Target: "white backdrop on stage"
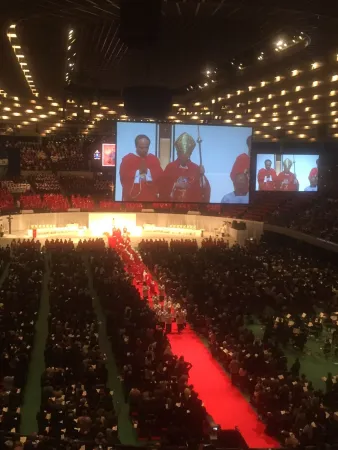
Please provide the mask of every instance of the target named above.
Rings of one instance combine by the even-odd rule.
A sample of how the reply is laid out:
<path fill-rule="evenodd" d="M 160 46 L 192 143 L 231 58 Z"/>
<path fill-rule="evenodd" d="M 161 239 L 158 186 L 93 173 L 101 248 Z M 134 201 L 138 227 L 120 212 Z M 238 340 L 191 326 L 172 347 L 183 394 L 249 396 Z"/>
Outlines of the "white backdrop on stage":
<path fill-rule="evenodd" d="M 95 236 L 102 236 L 103 233 L 107 232 L 111 234 L 112 229 L 114 226 L 122 230 L 125 226 L 133 236 L 140 236 L 142 233 L 142 229 L 136 225 L 136 213 L 89 213 L 89 218 L 88 222 L 91 233 Z"/>

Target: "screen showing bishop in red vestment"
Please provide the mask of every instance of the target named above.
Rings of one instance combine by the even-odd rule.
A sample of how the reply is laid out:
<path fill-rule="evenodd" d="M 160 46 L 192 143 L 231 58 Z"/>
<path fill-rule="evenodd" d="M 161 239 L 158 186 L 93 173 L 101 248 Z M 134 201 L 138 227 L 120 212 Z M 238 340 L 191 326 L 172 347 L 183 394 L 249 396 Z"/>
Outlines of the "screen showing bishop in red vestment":
<path fill-rule="evenodd" d="M 176 159 L 167 165 L 164 171 L 162 179 L 160 181 L 160 200 L 166 202 L 190 202 L 209 203 L 211 190 L 209 182 L 205 175 L 205 171 L 204 167 L 191 161 L 191 156 L 196 146 L 195 140 L 188 133 L 184 132 L 176 139 L 174 144 L 177 156 Z"/>
<path fill-rule="evenodd" d="M 116 148 L 116 173 L 115 200 L 129 202 L 198 203 L 220 203 L 224 198 L 224 194 L 231 193 L 231 199 L 227 198 L 227 202 L 248 204 L 249 200 L 248 179 L 249 181 L 250 147 L 252 129 L 248 127 L 234 127 L 178 123 L 130 122 L 117 122 Z"/>
<path fill-rule="evenodd" d="M 289 154 L 267 154 L 258 153 L 256 159 L 256 190 L 263 191 L 299 192 L 318 192 L 318 171 L 319 158 L 318 154 L 299 154 L 290 152 Z"/>

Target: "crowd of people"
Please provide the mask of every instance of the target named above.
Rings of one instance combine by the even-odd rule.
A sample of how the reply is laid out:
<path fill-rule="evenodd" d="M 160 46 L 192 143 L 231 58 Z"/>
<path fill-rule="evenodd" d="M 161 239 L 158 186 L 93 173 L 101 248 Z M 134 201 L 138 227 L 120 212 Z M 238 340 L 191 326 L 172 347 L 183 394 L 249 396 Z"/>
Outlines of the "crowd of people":
<path fill-rule="evenodd" d="M 93 256 L 91 261 L 95 288 L 99 295 L 101 303 L 107 317 L 107 332 L 110 337 L 115 358 L 122 375 L 125 396 L 129 402 L 132 420 L 140 438 L 160 437 L 165 443 L 178 444 L 201 438 L 205 430 L 206 411 L 197 394 L 189 383 L 189 364 L 183 357 L 177 358 L 173 354 L 168 340 L 154 310 L 150 308 L 148 302 L 142 300 L 141 291 L 144 297 L 154 294 L 154 285 L 148 278 L 145 282 L 144 266 L 135 253 L 128 244 L 121 244 L 121 238 L 114 244 L 116 250 L 107 249 L 104 254 Z M 150 287 L 144 291 L 143 286 Z"/>
<path fill-rule="evenodd" d="M 326 378 L 326 391 L 316 390 L 309 379 L 302 374 L 299 359 L 289 367 L 283 349 L 290 342 L 302 349 L 311 333 L 323 333 L 323 325 L 327 323 L 332 331 L 336 330 L 335 312 L 337 308 L 338 271 L 336 266 L 328 266 L 326 262 L 300 254 L 288 247 L 271 242 L 247 249 L 236 246 L 230 248 L 226 245 L 219 246 L 210 239 L 198 250 L 183 241 L 167 248 L 156 241 L 141 245 L 140 250 L 144 261 L 153 271 L 158 280 L 166 286 L 167 294 L 181 302 L 187 308 L 189 321 L 197 331 L 208 338 L 211 352 L 230 373 L 233 383 L 249 395 L 260 416 L 266 421 L 266 433 L 278 438 L 288 446 L 313 445 L 336 442 L 338 425 L 334 411 L 338 410 L 338 392 L 333 375 L 329 373 Z M 259 317 L 265 328 L 263 339 L 258 339 L 247 326 L 252 317 Z M 335 342 L 335 334 L 328 336 L 327 343 Z"/>
<path fill-rule="evenodd" d="M 36 193 L 59 193 L 60 191 L 60 184 L 58 178 L 52 173 L 40 173 L 34 176 L 30 176 L 30 180 Z"/>
<path fill-rule="evenodd" d="M 58 240 L 46 242 L 51 269 L 50 282 L 50 301 L 49 330 L 45 354 L 46 369 L 42 377 L 42 392 L 41 409 L 38 415 L 39 434 L 53 438 L 59 442 L 68 439 L 98 445 L 111 446 L 117 442 L 118 425 L 113 403 L 113 393 L 107 386 L 106 356 L 102 352 L 99 346 L 98 321 L 92 305 L 92 298 L 88 285 L 88 279 L 81 252 L 75 252 L 73 242 Z"/>
<path fill-rule="evenodd" d="M 20 159 L 21 170 L 38 171 L 51 170 L 51 161 L 46 151 L 41 143 L 30 141 L 32 142 L 18 142 L 15 144 L 16 148 L 20 148 L 21 152 Z"/>
<path fill-rule="evenodd" d="M 40 250 L 40 243 L 29 241 L 14 241 L 11 246 L 1 251 L 2 257 L 6 262 L 10 262 L 7 276 L 2 285 L 0 295 L 0 328 L 1 332 L 0 347 L 0 377 L 1 381 L 0 402 L 0 431 L 7 433 L 19 433 L 21 414 L 20 410 L 22 403 L 30 359 L 32 352 L 35 330 L 35 325 L 38 313 L 42 285 L 44 262 Z"/>
<path fill-rule="evenodd" d="M 338 243 L 338 198 L 322 198 L 320 202 L 315 202 L 309 207 L 300 213 L 296 214 L 290 218 L 289 226 L 294 229 L 334 243 Z"/>
<path fill-rule="evenodd" d="M 75 176 L 70 177 L 68 176 L 62 176 L 60 180 L 64 191 L 70 194 L 91 195 L 100 194 L 102 195 L 112 193 L 114 189 L 113 185 L 112 180 L 107 180 L 95 177 Z"/>
<path fill-rule="evenodd" d="M 83 138 L 76 136 L 69 136 L 67 137 L 50 139 L 47 144 L 46 148 L 49 154 L 52 163 L 52 167 L 56 170 L 88 170 L 88 161 L 85 156 L 85 153 L 83 147 Z"/>
<path fill-rule="evenodd" d="M 0 211 L 2 211 L 7 212 L 5 211 L 14 207 L 14 199 L 12 194 L 7 191 L 9 190 L 1 188 L 0 191 Z"/>
<path fill-rule="evenodd" d="M 66 211 L 70 208 L 70 203 L 67 197 L 63 196 L 62 194 L 58 194 L 48 193 L 50 194 L 39 195 L 41 194 L 24 195 L 20 196 L 20 205 L 22 209 L 40 210 L 42 209 L 53 212 Z"/>

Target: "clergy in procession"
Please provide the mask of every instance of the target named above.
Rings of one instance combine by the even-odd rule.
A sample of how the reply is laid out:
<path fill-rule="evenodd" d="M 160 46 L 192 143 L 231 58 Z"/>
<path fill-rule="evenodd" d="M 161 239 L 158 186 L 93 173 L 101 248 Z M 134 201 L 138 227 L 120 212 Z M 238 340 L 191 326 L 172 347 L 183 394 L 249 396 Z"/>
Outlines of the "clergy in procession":
<path fill-rule="evenodd" d="M 210 202 L 210 198 L 211 190 L 209 182 L 205 175 L 205 170 L 203 165 L 198 165 L 191 161 L 191 156 L 196 146 L 196 142 L 190 134 L 184 132 L 175 141 L 174 146 L 176 150 L 177 156 L 176 160 L 168 164 L 163 173 L 159 186 L 160 200 L 167 202 Z"/>
<path fill-rule="evenodd" d="M 260 192 L 261 191 L 268 191 L 275 190 L 275 186 L 277 179 L 277 175 L 275 169 L 272 168 L 272 162 L 270 159 L 266 159 L 264 162 L 265 167 L 260 169 L 258 173 L 257 178 Z"/>
<path fill-rule="evenodd" d="M 149 138 L 145 135 L 138 135 L 135 139 L 135 143 L 136 153 L 130 153 L 123 157 L 120 167 L 120 179 L 122 187 L 122 201 L 143 201 L 150 202 L 158 200 L 158 182 L 163 172 L 158 158 L 153 154 L 148 152 L 151 142 Z"/>
<path fill-rule="evenodd" d="M 283 162 L 284 171 L 280 172 L 277 178 L 277 186 L 279 190 L 284 191 L 298 191 L 299 189 L 299 184 L 295 174 L 290 171 L 291 168 L 293 164 L 291 160 L 287 157 Z"/>

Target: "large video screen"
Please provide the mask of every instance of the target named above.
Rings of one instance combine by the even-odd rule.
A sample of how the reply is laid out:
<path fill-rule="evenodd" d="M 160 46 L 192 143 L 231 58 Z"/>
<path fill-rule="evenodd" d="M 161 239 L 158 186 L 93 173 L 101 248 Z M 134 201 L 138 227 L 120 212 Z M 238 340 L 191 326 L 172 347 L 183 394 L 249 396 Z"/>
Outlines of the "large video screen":
<path fill-rule="evenodd" d="M 319 155 L 309 154 L 257 154 L 256 167 L 256 191 L 278 191 L 293 192 L 297 191 L 306 192 L 316 192 L 318 189 L 318 169 Z"/>
<path fill-rule="evenodd" d="M 252 129 L 247 127 L 236 127 L 201 125 L 117 122 L 116 179 L 115 200 L 119 201 L 162 202 L 183 202 L 249 204 L 249 182 L 250 152 Z"/>

